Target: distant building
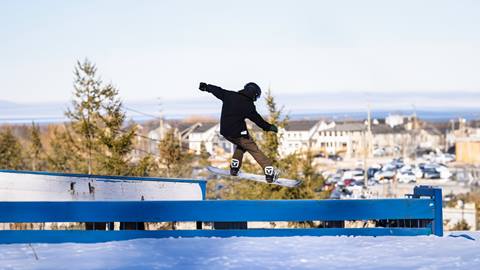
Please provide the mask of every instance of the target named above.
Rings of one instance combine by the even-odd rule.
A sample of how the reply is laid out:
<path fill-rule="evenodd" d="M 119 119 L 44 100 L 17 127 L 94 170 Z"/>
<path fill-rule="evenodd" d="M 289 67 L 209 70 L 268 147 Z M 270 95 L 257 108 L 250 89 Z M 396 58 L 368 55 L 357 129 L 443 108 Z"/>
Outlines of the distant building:
<path fill-rule="evenodd" d="M 400 154 L 397 150 L 399 151 L 407 148 L 412 143 L 411 138 L 411 134 L 406 130 L 404 125 L 399 125 L 393 126 L 385 124 L 379 124 L 377 125 L 372 125 L 372 136 L 371 141 L 372 149 L 387 149 L 386 153 L 391 155 L 394 154 Z"/>
<path fill-rule="evenodd" d="M 367 123 L 363 120 L 359 121 L 329 122 L 322 120 L 297 120 L 289 121 L 285 127 L 279 129 L 279 154 L 283 157 L 290 154 L 304 152 L 310 149 L 314 154 L 323 153 L 327 155 L 341 155 L 347 158 L 354 158 L 363 157 L 366 153 L 370 156 L 374 155 L 376 149 L 396 149 L 396 154 L 409 154 L 413 153 L 414 145 L 418 146 L 435 148 L 442 144 L 442 134 L 434 128 L 418 128 L 413 129 L 408 125 L 411 119 L 402 116 L 403 122 L 399 125 L 392 125 L 401 121 L 381 119 L 372 119 L 370 138 L 367 132 Z M 219 122 L 187 123 L 170 121 L 161 125 L 148 133 L 150 147 L 149 151 L 155 154 L 158 150 L 158 143 L 169 129 L 173 128 L 185 146 L 193 152 L 200 153 L 202 144 L 205 145 L 206 150 L 215 158 L 223 160 L 233 153 L 235 147 L 220 134 L 220 126 Z M 250 134 L 255 140 L 260 141 L 264 135 L 263 131 L 250 121 L 246 121 Z M 393 154 L 393 151 L 381 151 L 387 155 Z M 407 149 L 400 153 L 400 149 Z M 369 149 L 364 148 L 368 145 Z"/>
<path fill-rule="evenodd" d="M 382 120 L 373 119 L 371 127 L 371 138 L 367 132 L 367 123 L 364 121 L 334 122 L 330 123 L 331 128 L 321 129 L 318 132 L 318 136 L 315 137 L 315 148 L 324 153 L 330 155 L 334 154 L 341 155 L 347 158 L 354 158 L 363 157 L 366 150 L 368 155 L 372 155 L 373 149 L 383 149 L 406 148 L 412 143 L 412 138 L 411 133 L 406 130 L 404 125 L 396 125 L 393 127 Z M 394 150 L 389 150 L 390 152 Z"/>
<path fill-rule="evenodd" d="M 163 121 L 161 121 L 160 125 L 156 128 L 153 130 L 149 131 L 147 135 L 148 139 L 148 152 L 153 154 L 157 154 L 159 150 L 158 149 L 158 145 L 160 141 L 164 138 L 166 134 L 172 127 L 171 125 Z"/>
<path fill-rule="evenodd" d="M 325 128 L 318 131 L 315 137 L 315 149 L 328 155 L 336 154 L 340 154 L 346 157 L 351 157 L 355 155 L 363 145 L 363 135 L 366 129 L 365 123 L 358 121 L 353 121 L 351 122 L 347 122 L 339 123 L 333 122 L 328 125 L 324 125 Z"/>
<path fill-rule="evenodd" d="M 165 137 L 168 132 L 173 129 L 175 135 L 184 143 L 184 139 L 188 138 L 189 131 L 193 128 L 198 124 L 187 123 L 179 121 L 165 121 L 161 120 L 158 127 L 148 132 L 146 138 L 144 138 L 148 140 L 148 146 L 146 151 L 152 154 L 158 154 L 158 145 Z"/>
<path fill-rule="evenodd" d="M 480 129 L 478 126 L 477 121 L 473 121 L 467 127 L 467 122 L 463 119 L 459 120 L 459 125 L 458 129 L 453 131 L 452 133 L 455 144 L 456 161 L 472 164 L 480 164 Z"/>
<path fill-rule="evenodd" d="M 297 152 L 301 152 L 310 149 L 314 146 L 318 130 L 322 127 L 321 122 L 317 120 L 299 120 L 295 121 L 289 121 L 285 128 L 280 129 L 279 133 L 281 137 L 280 141 L 279 152 L 280 156 L 285 156 Z"/>
<path fill-rule="evenodd" d="M 445 135 L 439 130 L 433 127 L 426 127 L 418 130 L 415 134 L 413 139 L 415 140 L 415 144 L 420 147 L 423 148 L 437 149 L 441 149 L 448 150 L 443 148 L 445 148 Z"/>
<path fill-rule="evenodd" d="M 385 123 L 392 128 L 398 126 L 403 125 L 406 123 L 407 117 L 402 115 L 394 114 L 392 115 L 390 115 L 385 118 Z"/>
<path fill-rule="evenodd" d="M 471 164 L 480 164 L 480 137 L 457 137 L 455 145 L 456 155 L 456 161 Z"/>
<path fill-rule="evenodd" d="M 201 150 L 202 143 L 205 145 L 206 149 L 209 153 L 213 155 L 218 154 L 229 153 L 233 153 L 233 145 L 223 137 L 220 133 L 220 124 L 216 122 L 209 122 L 205 123 L 201 123 L 201 125 L 192 132 L 190 134 L 188 137 L 188 148 L 198 154 Z"/>

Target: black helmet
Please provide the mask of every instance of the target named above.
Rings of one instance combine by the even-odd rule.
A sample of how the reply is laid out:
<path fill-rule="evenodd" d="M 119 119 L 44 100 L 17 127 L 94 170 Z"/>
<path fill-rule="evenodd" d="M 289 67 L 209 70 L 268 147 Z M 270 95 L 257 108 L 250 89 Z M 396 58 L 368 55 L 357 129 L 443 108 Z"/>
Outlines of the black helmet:
<path fill-rule="evenodd" d="M 243 91 L 244 93 L 255 101 L 261 96 L 261 89 L 257 84 L 253 82 L 248 82 L 244 87 Z"/>

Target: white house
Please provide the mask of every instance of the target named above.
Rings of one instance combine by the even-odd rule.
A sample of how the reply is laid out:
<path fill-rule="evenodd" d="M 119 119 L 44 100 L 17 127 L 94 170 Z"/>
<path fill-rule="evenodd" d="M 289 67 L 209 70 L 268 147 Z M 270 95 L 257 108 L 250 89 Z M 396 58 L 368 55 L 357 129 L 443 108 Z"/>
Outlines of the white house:
<path fill-rule="evenodd" d="M 315 144 L 314 148 L 327 154 L 340 154 L 348 158 L 363 156 L 368 141 L 369 147 L 368 151 L 372 151 L 373 147 L 377 147 L 381 148 L 386 147 L 403 146 L 408 142 L 410 142 L 410 134 L 407 133 L 403 125 L 399 126 L 391 127 L 391 125 L 381 123 L 381 121 L 375 121 L 374 119 L 371 129 L 371 137 L 367 138 L 367 124 L 363 121 L 351 121 L 338 123 L 332 122 L 328 128 L 320 129 L 319 130 L 314 138 Z"/>
<path fill-rule="evenodd" d="M 208 122 L 200 124 L 202 125 L 198 127 L 188 136 L 188 148 L 198 154 L 201 150 L 201 144 L 203 143 L 210 154 L 225 153 L 233 153 L 233 145 L 223 137 L 220 133 L 220 124 L 215 122 Z"/>
<path fill-rule="evenodd" d="M 406 119 L 407 117 L 402 115 L 394 114 L 392 115 L 390 115 L 385 118 L 385 123 L 391 127 L 393 128 L 393 127 L 405 124 L 406 123 Z"/>
<path fill-rule="evenodd" d="M 172 127 L 170 124 L 162 120 L 157 128 L 148 132 L 147 136 L 148 138 L 148 147 L 147 151 L 150 153 L 157 154 L 158 152 L 158 143 L 164 138 L 166 134 Z"/>
<path fill-rule="evenodd" d="M 315 143 L 315 138 L 316 134 L 321 127 L 323 122 L 316 120 L 298 120 L 294 121 L 289 121 L 285 128 L 280 129 L 279 132 L 281 136 L 279 150 L 280 155 L 283 156 L 291 154 L 295 152 L 301 152 L 306 150 L 312 147 Z"/>
<path fill-rule="evenodd" d="M 316 149 L 327 154 L 343 154 L 348 157 L 353 156 L 363 144 L 363 135 L 366 128 L 364 123 L 359 121 L 338 123 L 333 122 L 318 131 L 315 137 L 315 149 Z"/>
<path fill-rule="evenodd" d="M 158 154 L 158 145 L 161 140 L 165 138 L 166 134 L 173 129 L 175 135 L 184 143 L 186 139 L 193 129 L 197 128 L 201 124 L 197 123 L 193 124 L 180 121 L 165 121 L 161 120 L 158 127 L 148 132 L 145 139 L 148 140 L 148 146 L 146 150 L 150 153 Z"/>

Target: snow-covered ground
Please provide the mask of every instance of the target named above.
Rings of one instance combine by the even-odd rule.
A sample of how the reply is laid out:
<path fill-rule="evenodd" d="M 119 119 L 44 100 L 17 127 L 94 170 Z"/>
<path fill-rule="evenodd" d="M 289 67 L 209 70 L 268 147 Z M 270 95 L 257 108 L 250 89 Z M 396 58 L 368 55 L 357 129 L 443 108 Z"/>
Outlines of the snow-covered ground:
<path fill-rule="evenodd" d="M 438 237 L 434 236 L 404 237 L 309 237 L 261 238 L 203 238 L 165 239 L 143 239 L 93 244 L 24 244 L 0 245 L 0 269 L 206 269 L 410 269 L 480 269 L 480 232 L 466 233 L 476 240 L 471 240 L 461 237 Z"/>

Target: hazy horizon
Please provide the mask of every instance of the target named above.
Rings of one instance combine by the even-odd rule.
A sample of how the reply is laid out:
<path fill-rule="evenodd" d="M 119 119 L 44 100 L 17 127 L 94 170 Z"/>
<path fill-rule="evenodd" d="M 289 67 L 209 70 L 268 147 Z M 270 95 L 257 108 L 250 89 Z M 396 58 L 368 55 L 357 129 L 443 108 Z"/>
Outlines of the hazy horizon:
<path fill-rule="evenodd" d="M 399 112 L 403 114 L 417 112 L 419 116 L 435 120 L 449 119 L 463 117 L 470 119 L 480 119 L 480 109 L 477 104 L 480 99 L 480 93 L 454 91 L 456 92 L 420 93 L 386 93 L 332 92 L 320 94 L 278 94 L 272 90 L 279 108 L 283 107 L 284 112 L 295 118 L 328 117 L 349 117 L 358 118 L 365 114 L 369 106 L 373 113 L 382 116 Z M 124 109 L 130 119 L 141 120 L 154 119 L 159 116 L 160 109 L 165 117 L 178 119 L 194 116 L 206 116 L 218 118 L 221 108 L 221 102 L 210 94 L 195 90 L 199 95 L 192 98 L 174 99 L 165 99 L 123 100 Z M 0 100 L 0 123 L 14 122 L 49 121 L 57 122 L 65 119 L 64 114 L 65 109 L 70 105 L 70 101 L 55 102 L 13 103 Z M 263 114 L 267 113 L 263 98 L 256 103 L 258 111 Z"/>

